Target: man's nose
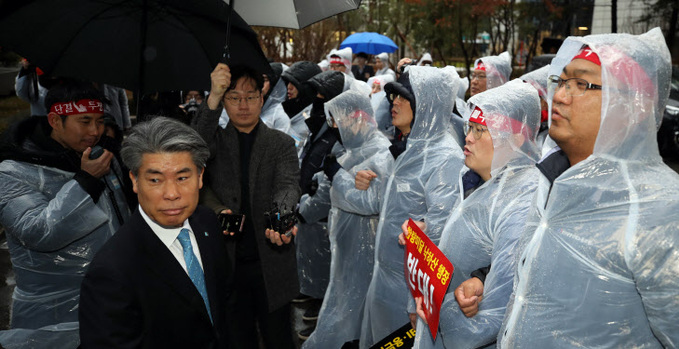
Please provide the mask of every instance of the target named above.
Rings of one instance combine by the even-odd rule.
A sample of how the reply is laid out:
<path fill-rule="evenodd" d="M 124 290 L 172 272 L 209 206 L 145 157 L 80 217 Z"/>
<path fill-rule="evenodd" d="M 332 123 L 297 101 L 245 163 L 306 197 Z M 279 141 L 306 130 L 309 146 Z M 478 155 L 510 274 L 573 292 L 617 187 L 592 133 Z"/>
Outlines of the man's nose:
<path fill-rule="evenodd" d="M 564 104 L 568 101 L 570 96 L 569 95 L 566 91 L 566 87 L 565 85 L 560 87 L 557 85 L 555 92 L 554 90 L 553 102 L 555 102 L 559 104 Z"/>
<path fill-rule="evenodd" d="M 178 185 L 175 181 L 169 180 L 171 181 L 166 181 L 163 192 L 164 194 L 164 199 L 169 200 L 176 200 L 180 198 L 181 197 Z"/>
<path fill-rule="evenodd" d="M 475 140 L 474 136 L 473 135 L 473 131 L 471 129 L 466 133 L 465 138 L 466 144 L 470 144 L 474 142 Z"/>
<path fill-rule="evenodd" d="M 89 126 L 88 127 L 88 132 L 90 135 L 94 135 L 99 136 L 103 134 L 105 129 L 105 127 L 103 124 L 99 124 L 95 122 L 91 122 Z"/>

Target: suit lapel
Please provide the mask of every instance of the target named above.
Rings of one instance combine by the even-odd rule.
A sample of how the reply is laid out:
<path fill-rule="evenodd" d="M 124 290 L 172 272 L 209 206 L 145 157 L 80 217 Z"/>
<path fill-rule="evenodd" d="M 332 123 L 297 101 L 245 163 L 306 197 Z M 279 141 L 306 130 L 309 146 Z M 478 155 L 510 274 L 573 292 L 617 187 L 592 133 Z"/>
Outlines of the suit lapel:
<path fill-rule="evenodd" d="M 151 229 L 138 212 L 134 215 L 134 225 L 140 227 L 140 233 L 147 254 L 148 262 L 146 266 L 161 280 L 167 284 L 171 289 L 179 295 L 195 309 L 202 314 L 207 321 L 210 322 L 202 297 L 187 274 L 170 251 L 160 240 Z M 201 258 L 205 260 L 206 256 Z"/>

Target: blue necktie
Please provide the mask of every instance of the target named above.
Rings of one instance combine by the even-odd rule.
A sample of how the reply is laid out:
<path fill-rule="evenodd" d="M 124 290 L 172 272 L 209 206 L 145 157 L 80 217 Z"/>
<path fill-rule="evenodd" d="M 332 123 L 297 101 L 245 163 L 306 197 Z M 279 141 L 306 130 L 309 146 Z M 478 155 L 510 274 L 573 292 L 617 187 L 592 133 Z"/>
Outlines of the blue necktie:
<path fill-rule="evenodd" d="M 207 311 L 211 321 L 212 319 L 208 297 L 204 279 L 204 273 L 193 251 L 192 245 L 190 241 L 189 230 L 185 228 L 181 230 L 178 239 L 183 249 L 183 253 L 189 277 L 202 297 L 204 301 Z"/>

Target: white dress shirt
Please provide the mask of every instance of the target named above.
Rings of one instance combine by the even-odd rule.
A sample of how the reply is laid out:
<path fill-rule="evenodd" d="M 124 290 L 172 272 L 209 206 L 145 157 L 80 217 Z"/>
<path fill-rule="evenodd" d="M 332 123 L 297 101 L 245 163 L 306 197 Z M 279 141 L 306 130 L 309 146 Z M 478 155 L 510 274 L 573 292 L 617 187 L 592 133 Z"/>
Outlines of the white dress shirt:
<path fill-rule="evenodd" d="M 188 229 L 191 243 L 193 251 L 202 269 L 203 269 L 203 266 L 199 248 L 193 231 L 189 224 L 188 219 L 184 221 L 182 227 L 176 228 L 166 228 L 161 226 L 150 218 L 144 211 L 140 205 L 139 207 L 139 211 L 146 222 L 155 234 L 169 250 L 179 263 L 188 275 L 188 271 L 184 257 L 184 251 L 178 239 L 179 232 L 184 228 Z"/>

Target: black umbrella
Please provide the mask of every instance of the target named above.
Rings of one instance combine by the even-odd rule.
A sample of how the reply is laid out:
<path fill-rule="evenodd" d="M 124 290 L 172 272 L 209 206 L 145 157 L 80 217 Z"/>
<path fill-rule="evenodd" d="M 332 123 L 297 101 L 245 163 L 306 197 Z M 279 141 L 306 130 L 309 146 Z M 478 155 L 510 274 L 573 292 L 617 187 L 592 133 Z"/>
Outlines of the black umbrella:
<path fill-rule="evenodd" d="M 210 73 L 220 60 L 226 39 L 228 6 L 219 0 L 33 0 L 2 4 L 0 8 L 0 45 L 20 54 L 53 76 L 75 77 L 143 92 L 192 89 L 210 90 Z M 247 65 L 267 73 L 270 68 L 253 31 L 236 13 L 232 13 L 230 39 L 232 50 L 230 63 Z"/>

